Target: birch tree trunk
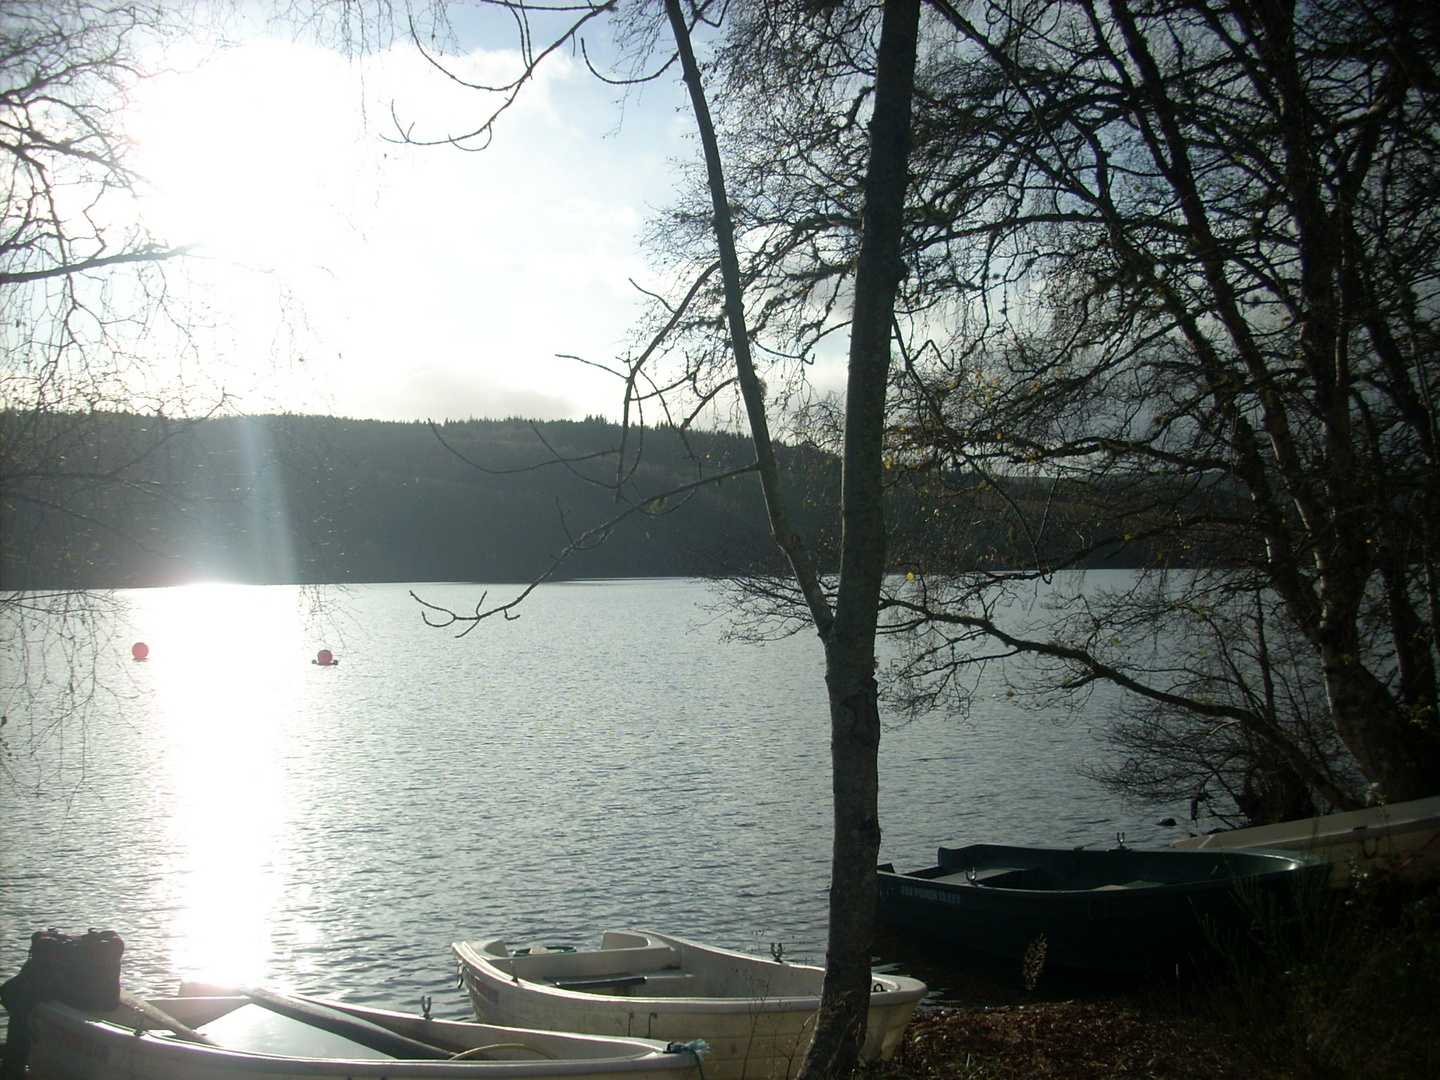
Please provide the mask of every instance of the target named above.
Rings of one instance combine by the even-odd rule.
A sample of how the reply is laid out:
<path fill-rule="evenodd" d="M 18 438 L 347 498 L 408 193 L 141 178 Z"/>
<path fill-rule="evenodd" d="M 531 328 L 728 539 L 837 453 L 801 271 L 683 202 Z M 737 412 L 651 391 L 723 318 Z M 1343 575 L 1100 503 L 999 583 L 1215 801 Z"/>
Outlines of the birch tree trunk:
<path fill-rule="evenodd" d="M 885 420 L 895 296 L 904 270 L 901 249 L 920 0 L 886 0 L 880 43 L 850 341 L 843 454 L 841 564 L 834 623 L 825 641 L 826 675 L 830 706 L 834 828 L 825 983 L 815 1038 L 799 1080 L 845 1077 L 854 1068 L 865 1032 L 876 896 L 876 870 L 881 834 L 878 818 L 878 749 L 880 733 L 875 665 L 875 637 L 880 594 L 886 567 L 886 533 L 882 496 Z"/>
<path fill-rule="evenodd" d="M 839 1080 L 854 1071 L 864 1039 L 868 1009 L 880 829 L 878 819 L 878 747 L 880 734 L 875 666 L 875 638 L 880 592 L 886 566 L 886 533 L 882 502 L 883 444 L 895 294 L 903 272 L 901 247 L 920 0 L 887 0 L 883 11 L 849 355 L 843 457 L 841 570 L 833 613 L 806 548 L 790 530 L 771 448 L 763 394 L 751 360 L 739 267 L 721 157 L 680 0 L 665 0 L 703 145 L 726 299 L 726 315 L 774 538 L 785 552 L 824 645 L 831 734 L 834 827 L 825 982 L 814 1037 L 800 1073 L 801 1080 Z"/>

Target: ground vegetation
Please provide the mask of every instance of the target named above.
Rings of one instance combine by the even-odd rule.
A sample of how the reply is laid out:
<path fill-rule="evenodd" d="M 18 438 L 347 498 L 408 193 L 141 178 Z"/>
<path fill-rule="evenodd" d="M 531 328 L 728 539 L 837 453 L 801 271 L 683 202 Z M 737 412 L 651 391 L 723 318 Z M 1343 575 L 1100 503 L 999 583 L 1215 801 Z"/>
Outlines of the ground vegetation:
<path fill-rule="evenodd" d="M 1166 1013 L 1147 1001 L 1118 998 L 1101 1000 L 1076 1000 L 938 1009 L 920 1016 L 907 1030 L 903 1044 L 886 1073 L 898 1080 L 1217 1080 L 1266 1080 L 1275 1075 L 1260 1067 L 1246 1051 L 1225 1041 L 1220 1028 L 1197 1017 Z"/>

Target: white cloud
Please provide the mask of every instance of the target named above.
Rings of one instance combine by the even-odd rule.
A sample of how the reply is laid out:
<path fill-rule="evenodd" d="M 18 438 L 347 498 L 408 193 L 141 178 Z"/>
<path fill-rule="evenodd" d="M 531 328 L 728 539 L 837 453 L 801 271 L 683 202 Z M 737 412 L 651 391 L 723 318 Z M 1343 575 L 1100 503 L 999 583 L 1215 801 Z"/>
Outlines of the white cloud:
<path fill-rule="evenodd" d="M 617 134 L 611 90 L 562 57 L 548 66 L 501 121 L 493 145 L 482 153 L 386 143 L 391 108 L 426 137 L 468 130 L 485 111 L 478 98 L 439 74 L 407 43 L 361 63 L 306 45 L 262 40 L 223 51 L 191 71 L 158 77 L 144 88 L 135 122 L 142 168 L 156 185 L 149 213 L 158 230 L 173 241 L 201 240 L 210 258 L 266 270 L 265 274 L 216 273 L 218 314 L 232 329 L 213 344 L 237 370 L 271 371 L 256 384 L 261 400 L 356 415 L 407 419 L 529 414 L 550 418 L 616 410 L 614 381 L 553 355 L 572 352 L 605 362 L 625 335 L 638 307 L 627 278 L 646 276 L 635 241 L 647 208 L 666 198 L 670 156 L 684 152 L 671 98 L 653 88 Z M 478 82 L 514 69 L 514 53 L 476 51 L 453 61 L 457 74 Z M 276 319 L 277 289 L 299 298 L 287 325 Z"/>

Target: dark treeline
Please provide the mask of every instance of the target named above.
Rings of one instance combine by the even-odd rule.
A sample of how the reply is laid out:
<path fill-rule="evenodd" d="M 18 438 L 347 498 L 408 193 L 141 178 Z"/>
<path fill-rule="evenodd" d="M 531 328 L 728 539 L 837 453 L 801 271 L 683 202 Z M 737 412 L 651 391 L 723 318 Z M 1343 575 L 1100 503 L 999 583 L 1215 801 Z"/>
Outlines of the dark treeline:
<path fill-rule="evenodd" d="M 0 415 L 4 450 L 4 524 L 0 579 L 6 589 L 139 587 L 209 580 L 267 583 L 456 580 L 488 582 L 527 581 L 543 573 L 566 547 L 633 504 L 749 462 L 748 442 L 736 436 L 662 428 L 626 435 L 622 470 L 620 428 L 601 419 L 535 424 L 521 420 L 450 422 L 440 426 L 293 415 L 182 420 L 115 412 L 24 414 Z M 559 568 L 558 578 L 725 574 L 778 571 L 757 483 L 747 475 L 700 487 L 621 523 L 605 541 L 585 545 Z M 1014 535 L 985 504 L 1001 497 L 993 483 L 957 502 L 954 486 L 935 489 L 898 469 L 890 506 L 897 529 L 896 570 L 999 566 L 1037 538 Z M 797 521 L 826 563 L 837 531 L 839 463 L 811 447 L 781 447 L 794 483 Z M 1011 486 L 1002 497 L 1053 501 L 1054 534 L 1040 541 L 1061 551 L 1068 536 L 1092 528 L 1094 493 L 1042 491 L 1033 480 Z M 1130 565 L 1149 554 L 1117 543 L 1097 543 L 1084 565 Z"/>
<path fill-rule="evenodd" d="M 291 415 L 180 420 L 119 413 L 24 415 L 3 416 L 5 525 L 0 573 L 6 588 L 135 587 L 217 579 L 256 583 L 418 580 L 523 581 L 545 572 L 554 557 L 582 535 L 621 513 L 627 504 L 616 499 L 618 427 L 600 420 L 536 424 L 518 420 L 447 423 L 434 432 L 428 425 Z M 719 557 L 766 551 L 764 514 L 752 485 L 741 479 L 713 485 L 622 523 L 608 540 L 576 553 L 560 570 L 560 577 L 671 575 L 723 570 Z M 622 496 L 631 502 L 663 493 L 730 466 L 745 444 L 735 437 L 660 429 L 629 440 Z"/>

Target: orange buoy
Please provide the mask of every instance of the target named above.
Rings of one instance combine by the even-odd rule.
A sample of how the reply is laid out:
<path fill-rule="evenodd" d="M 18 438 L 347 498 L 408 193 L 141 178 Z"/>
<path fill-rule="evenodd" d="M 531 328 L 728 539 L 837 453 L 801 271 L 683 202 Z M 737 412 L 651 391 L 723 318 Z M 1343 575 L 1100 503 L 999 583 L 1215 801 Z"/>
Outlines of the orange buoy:
<path fill-rule="evenodd" d="M 314 663 L 323 666 L 331 666 L 337 663 L 331 650 L 327 649 L 322 649 L 318 652 Z"/>
<path fill-rule="evenodd" d="M 132 656 L 135 661 L 144 661 L 148 658 L 149 648 L 147 644 L 143 642 L 137 642 L 132 645 Z"/>

